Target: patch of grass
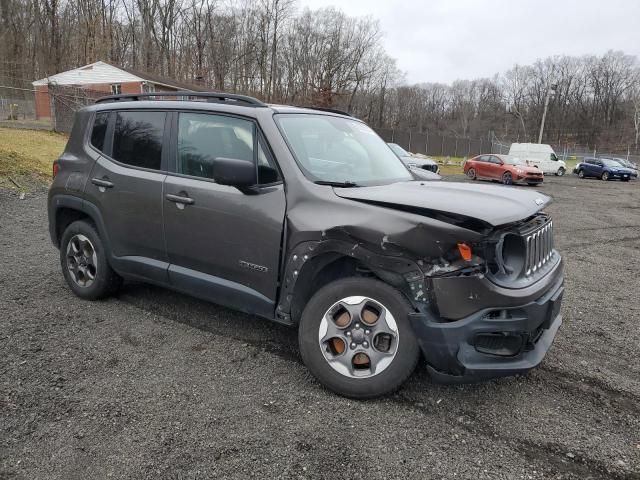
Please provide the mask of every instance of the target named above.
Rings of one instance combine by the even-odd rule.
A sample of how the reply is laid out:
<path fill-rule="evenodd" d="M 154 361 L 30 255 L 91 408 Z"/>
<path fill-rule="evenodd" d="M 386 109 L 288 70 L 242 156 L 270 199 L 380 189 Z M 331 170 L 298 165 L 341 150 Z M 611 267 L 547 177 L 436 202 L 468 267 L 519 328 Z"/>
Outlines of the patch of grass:
<path fill-rule="evenodd" d="M 52 173 L 52 162 L 63 152 L 68 136 L 47 131 L 6 128 L 0 128 L 0 186 L 13 189 L 18 187 L 8 178 L 10 177 L 24 187 L 29 187 L 35 184 L 49 183 Z"/>
<path fill-rule="evenodd" d="M 438 156 L 435 157 L 431 157 L 437 161 L 440 167 L 440 173 L 442 176 L 455 175 L 463 175 L 463 162 L 465 161 L 465 157 Z"/>

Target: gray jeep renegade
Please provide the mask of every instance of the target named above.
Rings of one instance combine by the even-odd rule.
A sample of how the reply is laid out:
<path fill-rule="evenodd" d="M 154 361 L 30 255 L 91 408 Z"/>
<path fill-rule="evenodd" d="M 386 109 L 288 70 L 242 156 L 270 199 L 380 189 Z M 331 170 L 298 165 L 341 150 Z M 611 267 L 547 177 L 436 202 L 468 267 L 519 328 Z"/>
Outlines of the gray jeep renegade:
<path fill-rule="evenodd" d="M 562 321 L 560 306 L 564 288 L 562 260 L 553 243 L 553 221 L 543 210 L 551 199 L 539 193 L 511 187 L 419 180 L 366 124 L 342 112 L 266 104 L 250 97 L 212 93 L 179 92 L 167 102 L 149 94 L 108 96 L 79 111 L 65 151 L 54 163 L 55 177 L 49 193 L 48 212 L 52 242 L 59 248 L 63 275 L 74 293 L 84 299 L 99 299 L 112 293 L 127 279 L 149 282 L 298 328 L 301 359 L 322 384 L 341 395 L 365 399 L 394 391 L 410 376 L 421 356 L 435 382 L 467 382 L 525 372 L 537 366 L 547 352 Z"/>

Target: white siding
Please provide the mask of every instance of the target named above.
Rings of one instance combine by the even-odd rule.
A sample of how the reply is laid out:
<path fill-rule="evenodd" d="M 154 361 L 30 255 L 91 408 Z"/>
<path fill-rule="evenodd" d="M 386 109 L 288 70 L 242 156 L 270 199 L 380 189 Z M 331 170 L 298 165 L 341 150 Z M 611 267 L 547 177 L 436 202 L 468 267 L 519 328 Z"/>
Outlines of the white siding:
<path fill-rule="evenodd" d="M 109 84 L 127 82 L 143 81 L 144 79 L 101 61 L 82 67 L 64 72 L 33 82 L 34 86 L 51 84 L 66 85 L 105 84 Z"/>

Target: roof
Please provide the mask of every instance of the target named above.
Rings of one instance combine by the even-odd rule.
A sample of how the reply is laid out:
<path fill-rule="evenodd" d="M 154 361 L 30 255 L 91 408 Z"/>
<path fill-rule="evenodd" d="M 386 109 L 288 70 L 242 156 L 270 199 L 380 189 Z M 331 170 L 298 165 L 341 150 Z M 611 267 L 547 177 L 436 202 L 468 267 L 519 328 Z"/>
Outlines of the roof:
<path fill-rule="evenodd" d="M 213 111 L 218 112 L 239 113 L 251 117 L 255 117 L 259 111 L 267 111 L 272 113 L 293 114 L 310 114 L 348 118 L 351 120 L 363 122 L 355 117 L 347 117 L 334 113 L 321 110 L 315 110 L 311 108 L 268 104 L 261 108 L 250 105 L 226 103 L 210 103 L 205 101 L 181 100 L 174 100 L 170 101 L 162 100 L 149 100 L 143 99 L 128 101 L 127 95 L 124 95 L 122 101 L 102 102 L 83 107 L 83 110 L 98 111 L 103 111 L 127 109 L 157 109 L 161 101 L 163 110 L 199 110 L 209 112 Z M 162 92 L 158 92 L 156 96 L 162 96 Z"/>
<path fill-rule="evenodd" d="M 147 81 L 157 85 L 180 89 L 186 89 L 196 91 L 203 91 L 205 88 L 198 86 L 180 82 L 153 74 L 142 72 L 127 68 L 115 66 L 102 61 L 99 61 L 88 65 L 56 74 L 33 82 L 31 83 L 35 86 L 43 86 L 51 83 L 59 85 L 79 85 L 106 84 Z"/>

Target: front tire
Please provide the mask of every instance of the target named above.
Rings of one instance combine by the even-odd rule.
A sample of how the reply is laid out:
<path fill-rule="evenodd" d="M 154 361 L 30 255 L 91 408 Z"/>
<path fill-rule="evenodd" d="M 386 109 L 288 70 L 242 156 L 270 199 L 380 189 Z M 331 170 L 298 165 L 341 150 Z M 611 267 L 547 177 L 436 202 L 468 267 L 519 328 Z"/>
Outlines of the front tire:
<path fill-rule="evenodd" d="M 70 289 L 78 296 L 83 299 L 92 300 L 103 298 L 115 292 L 121 286 L 122 278 L 115 273 L 108 263 L 105 249 L 101 239 L 92 224 L 83 220 L 72 222 L 65 230 L 60 241 L 60 258 L 63 275 Z"/>
<path fill-rule="evenodd" d="M 335 281 L 322 288 L 311 298 L 303 312 L 299 328 L 299 345 L 302 358 L 307 367 L 320 383 L 337 394 L 356 399 L 372 398 L 392 393 L 399 388 L 415 369 L 419 356 L 419 348 L 409 321 L 409 315 L 413 310 L 407 300 L 399 291 L 380 281 L 363 277 L 352 277 Z"/>
<path fill-rule="evenodd" d="M 467 172 L 467 177 L 471 179 L 472 180 L 476 180 L 477 178 L 476 173 L 474 168 L 469 168 Z"/>
<path fill-rule="evenodd" d="M 605 172 L 602 173 L 601 178 L 604 181 L 608 181 L 609 179 L 609 173 L 605 171 Z"/>
<path fill-rule="evenodd" d="M 583 170 L 579 170 L 578 173 L 578 177 L 582 179 L 585 178 L 585 175 Z"/>
<path fill-rule="evenodd" d="M 513 178 L 511 173 L 509 172 L 505 172 L 502 177 L 502 183 L 505 185 L 512 185 L 513 183 Z"/>
<path fill-rule="evenodd" d="M 556 175 L 557 176 L 563 176 L 565 173 L 565 168 L 561 167 L 557 170 Z"/>

